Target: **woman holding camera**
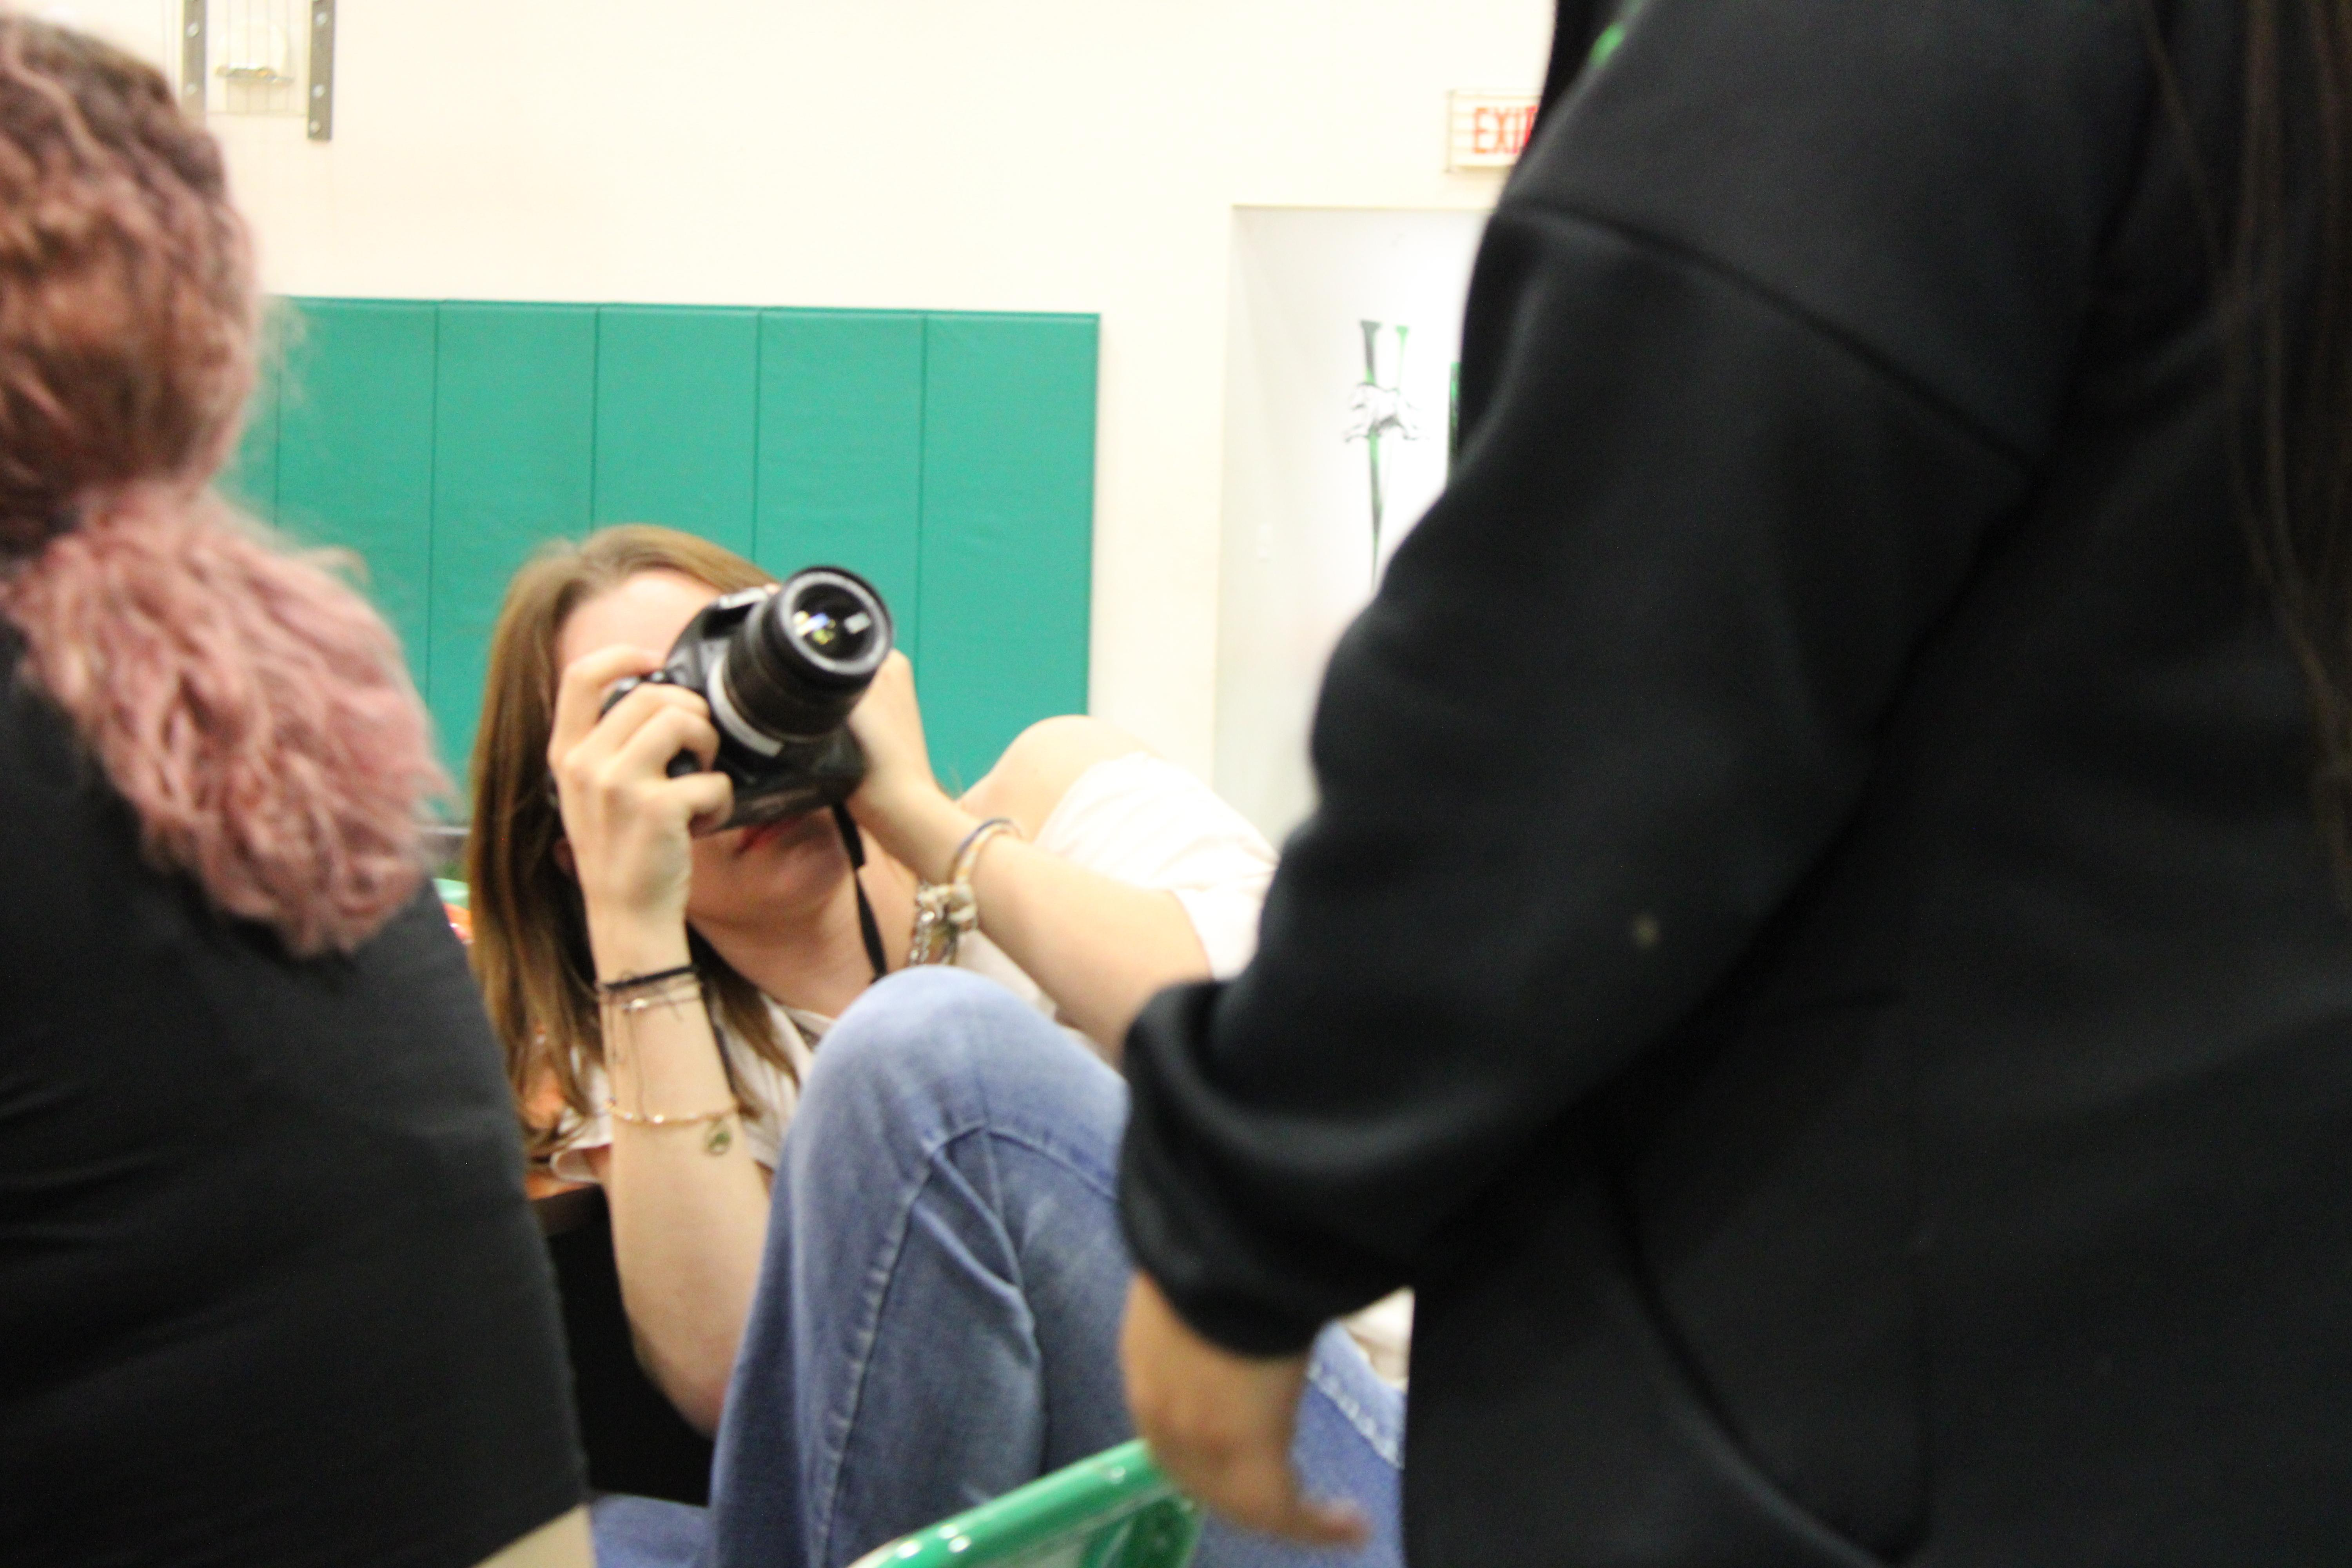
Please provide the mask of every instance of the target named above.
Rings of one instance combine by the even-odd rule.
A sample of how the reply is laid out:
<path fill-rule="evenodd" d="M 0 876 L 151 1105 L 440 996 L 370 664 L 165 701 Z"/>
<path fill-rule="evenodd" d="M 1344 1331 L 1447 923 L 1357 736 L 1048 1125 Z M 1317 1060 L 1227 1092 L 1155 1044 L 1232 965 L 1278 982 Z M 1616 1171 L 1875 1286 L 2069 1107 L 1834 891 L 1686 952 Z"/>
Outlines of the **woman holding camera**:
<path fill-rule="evenodd" d="M 472 872 L 477 965 L 532 1137 L 562 1173 L 605 1184 L 625 1305 L 647 1370 L 690 1422 L 719 1435 L 712 1516 L 721 1557 L 832 1563 L 1129 1436 L 1113 1352 L 1125 1266 L 1110 1201 L 1125 1093 L 1111 1067 L 1128 1020 L 1163 984 L 1242 967 L 1274 857 L 1260 836 L 1194 779 L 1108 725 L 1071 717 L 1033 726 L 960 801 L 933 782 L 908 662 L 893 655 L 849 720 L 869 768 L 852 801 L 862 871 L 831 813 L 722 831 L 733 791 L 719 773 L 667 773 L 681 751 L 709 761 L 719 737 L 700 694 L 648 682 L 607 703 L 615 683 L 657 669 L 675 637 L 715 595 L 771 581 L 752 564 L 688 534 L 628 526 L 542 555 L 511 586 L 494 639 L 479 740 Z M 1392 1515 L 1397 1399 L 1338 1335 L 1323 1355 L 1301 1455 L 1311 1475 Z M 978 910 L 949 967 L 875 983 L 908 963 L 922 887 L 946 888 Z"/>
<path fill-rule="evenodd" d="M 220 152 L 152 68 L 77 33 L 0 14 L 0 1558 L 13 1563 L 457 1568 L 587 1563 L 589 1546 L 559 1321 L 496 1056 L 461 954 L 426 884 L 418 821 L 444 783 L 393 634 L 345 583 L 261 538 L 207 488 L 231 447 L 254 373 L 256 299 L 246 229 L 228 201 Z"/>

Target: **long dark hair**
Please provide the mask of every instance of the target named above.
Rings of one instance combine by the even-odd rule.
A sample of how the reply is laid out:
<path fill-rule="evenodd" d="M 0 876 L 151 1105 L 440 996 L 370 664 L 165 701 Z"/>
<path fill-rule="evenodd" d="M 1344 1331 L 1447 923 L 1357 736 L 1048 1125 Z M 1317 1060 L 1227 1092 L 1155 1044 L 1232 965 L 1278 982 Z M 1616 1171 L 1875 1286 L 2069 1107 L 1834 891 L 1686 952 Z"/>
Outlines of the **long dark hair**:
<path fill-rule="evenodd" d="M 2234 217 L 2216 245 L 2223 274 L 2221 307 L 2234 415 L 2231 426 L 2239 503 L 2256 572 L 2306 679 L 2315 733 L 2315 806 L 2338 865 L 2352 873 L 2352 0 L 2246 0 L 2244 108 Z"/>

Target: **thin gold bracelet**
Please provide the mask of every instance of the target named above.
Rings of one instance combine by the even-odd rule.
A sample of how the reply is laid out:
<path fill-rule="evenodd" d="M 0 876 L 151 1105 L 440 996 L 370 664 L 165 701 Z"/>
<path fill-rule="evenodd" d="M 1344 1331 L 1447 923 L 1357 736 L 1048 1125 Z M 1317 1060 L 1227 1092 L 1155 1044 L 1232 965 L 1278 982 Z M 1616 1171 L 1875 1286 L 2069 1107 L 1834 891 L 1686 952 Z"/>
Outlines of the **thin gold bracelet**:
<path fill-rule="evenodd" d="M 705 1152 L 714 1156 L 724 1154 L 733 1143 L 733 1131 L 726 1124 L 728 1119 L 740 1115 L 743 1109 L 740 1100 L 731 1101 L 725 1108 L 696 1114 L 675 1114 L 632 1112 L 620 1109 L 616 1100 L 608 1098 L 604 1103 L 605 1113 L 615 1121 L 633 1125 L 657 1127 L 710 1125 L 702 1141 Z"/>
<path fill-rule="evenodd" d="M 742 1108 L 740 1101 L 731 1101 L 724 1108 L 695 1114 L 677 1114 L 631 1112 L 619 1108 L 616 1100 L 608 1098 L 604 1106 L 606 1113 L 617 1120 L 635 1125 L 665 1126 L 695 1124 L 715 1121 L 740 1113 Z"/>

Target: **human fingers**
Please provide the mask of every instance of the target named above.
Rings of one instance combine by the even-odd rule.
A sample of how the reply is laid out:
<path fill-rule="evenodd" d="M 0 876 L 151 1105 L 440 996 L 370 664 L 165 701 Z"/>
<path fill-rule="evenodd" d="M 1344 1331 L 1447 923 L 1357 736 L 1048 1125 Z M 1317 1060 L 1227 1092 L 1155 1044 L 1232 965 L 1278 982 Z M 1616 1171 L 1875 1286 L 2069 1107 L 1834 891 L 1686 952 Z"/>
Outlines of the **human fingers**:
<path fill-rule="evenodd" d="M 913 865 L 927 865 L 931 855 L 945 852 L 934 844 L 926 848 L 925 824 L 939 831 L 942 812 L 953 816 L 952 804 L 932 773 L 911 666 L 903 654 L 893 650 L 847 722 L 866 763 L 865 777 L 847 803 L 852 815 L 895 855 Z M 960 839 L 970 825 L 950 830 L 949 847 Z"/>
<path fill-rule="evenodd" d="M 561 807 L 574 871 L 589 912 L 592 929 L 638 921 L 672 931 L 690 889 L 689 837 L 698 828 L 722 821 L 731 805 L 731 785 L 723 775 L 698 771 L 672 779 L 666 769 L 679 752 L 716 747 L 716 738 L 703 712 L 649 694 L 625 742 L 616 748 L 596 743 L 602 727 L 567 752 L 561 773 Z M 624 718 L 617 705 L 611 719 Z"/>
<path fill-rule="evenodd" d="M 877 668 L 869 690 L 878 688 L 887 693 L 900 694 L 907 700 L 913 700 L 914 684 L 911 660 L 902 648 L 893 647 Z"/>
<path fill-rule="evenodd" d="M 675 786 L 708 774 L 699 772 L 674 781 L 667 773 L 673 759 L 687 752 L 705 765 L 718 745 L 716 733 L 704 712 L 642 689 L 630 693 L 601 726 L 566 753 L 558 769 L 560 801 L 575 855 L 586 856 L 634 839 L 635 828 L 651 827 L 660 836 L 689 834 L 712 804 L 708 787 L 682 791 Z M 607 738 L 607 725 L 621 733 L 617 744 Z M 642 694 L 648 700 L 625 714 Z"/>
<path fill-rule="evenodd" d="M 1307 1357 L 1244 1357 L 1207 1341 L 1183 1322 L 1148 1276 L 1136 1276 L 1120 1343 L 1130 1411 L 1157 1459 L 1183 1489 L 1204 1504 L 1247 1528 L 1311 1544 L 1344 1546 L 1365 1539 L 1365 1523 L 1353 1508 L 1306 1497 L 1289 1461 L 1289 1451 Z"/>
<path fill-rule="evenodd" d="M 661 786 L 670 782 L 670 758 L 715 743 L 709 720 L 646 689 L 637 689 L 614 706 L 611 715 L 559 758 L 554 772 L 567 832 L 578 842 L 583 835 L 596 840 L 637 820 L 662 820 L 658 804 L 668 798 Z"/>
<path fill-rule="evenodd" d="M 1307 1496 L 1286 1454 L 1261 1448 L 1208 1454 L 1194 1449 L 1174 1462 L 1155 1442 L 1152 1451 L 1185 1493 L 1231 1521 L 1251 1531 L 1311 1546 L 1331 1548 L 1362 1545 L 1370 1533 L 1361 1513 L 1351 1505 Z"/>
<path fill-rule="evenodd" d="M 1317 1546 L 1360 1545 L 1369 1534 L 1361 1512 L 1347 1502 L 1311 1497 L 1304 1491 L 1288 1453 L 1295 1394 L 1281 1405 L 1280 1426 L 1266 1421 L 1258 1431 L 1239 1430 L 1229 1421 L 1188 1422 L 1172 1410 L 1149 1421 L 1139 1413 L 1138 1426 L 1158 1460 L 1183 1491 L 1219 1514 L 1249 1530 Z M 1241 1413 L 1229 1403 L 1223 1411 L 1227 1416 Z"/>
<path fill-rule="evenodd" d="M 927 744 L 911 664 L 902 651 L 892 650 L 848 718 L 848 727 L 868 759 L 869 772 L 903 773 L 929 781 L 929 772 Z"/>
<path fill-rule="evenodd" d="M 656 773 L 666 777 L 670 762 L 681 752 L 691 753 L 701 770 L 709 769 L 720 740 L 699 697 L 656 688 L 641 688 L 628 694 L 607 718 L 617 722 L 609 765 L 627 774 Z M 642 696 L 652 697 L 641 714 L 624 717 L 622 710 Z"/>
<path fill-rule="evenodd" d="M 646 684 L 628 691 L 569 746 L 551 745 L 550 766 L 561 798 L 575 797 L 584 792 L 610 789 L 618 780 L 644 773 L 650 761 L 654 773 L 663 773 L 677 750 L 693 750 L 706 763 L 715 749 L 715 734 L 706 749 L 699 739 L 709 723 L 707 704 L 698 693 L 662 684 Z M 655 721 L 663 719 L 665 734 L 689 742 L 655 758 L 629 750 Z M 672 713 L 684 716 L 691 727 L 683 735 L 674 728 L 676 721 L 662 717 Z M 656 742 L 645 742 L 643 752 L 650 752 Z"/>
<path fill-rule="evenodd" d="M 698 700 L 692 708 L 667 706 L 648 718 L 604 766 L 610 777 L 619 782 L 625 794 L 634 789 L 636 809 L 653 813 L 681 826 L 689 837 L 710 831 L 725 820 L 732 809 L 732 781 L 710 767 L 719 739 Z M 667 768 L 682 752 L 694 757 L 700 770 L 671 778 Z"/>
<path fill-rule="evenodd" d="M 555 710 L 549 744 L 549 759 L 551 765 L 583 740 L 600 720 L 604 691 L 614 682 L 628 676 L 647 674 L 660 668 L 665 657 L 650 650 L 621 645 L 599 649 L 570 663 L 559 677 Z"/>
<path fill-rule="evenodd" d="M 710 771 L 687 775 L 670 783 L 669 787 L 687 809 L 689 835 L 698 836 L 713 831 L 724 824 L 733 808 L 732 782 L 724 773 Z"/>

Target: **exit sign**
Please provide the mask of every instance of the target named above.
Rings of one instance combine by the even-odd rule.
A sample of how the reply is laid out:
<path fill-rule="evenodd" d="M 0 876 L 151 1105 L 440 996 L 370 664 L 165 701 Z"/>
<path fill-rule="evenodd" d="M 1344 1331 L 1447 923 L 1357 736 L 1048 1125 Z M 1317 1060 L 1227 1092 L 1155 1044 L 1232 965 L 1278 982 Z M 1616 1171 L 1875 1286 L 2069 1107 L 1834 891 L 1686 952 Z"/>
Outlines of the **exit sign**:
<path fill-rule="evenodd" d="M 1531 94 L 1456 91 L 1449 94 L 1448 170 L 1507 168 L 1515 163 L 1525 146 L 1533 125 L 1539 100 Z"/>

